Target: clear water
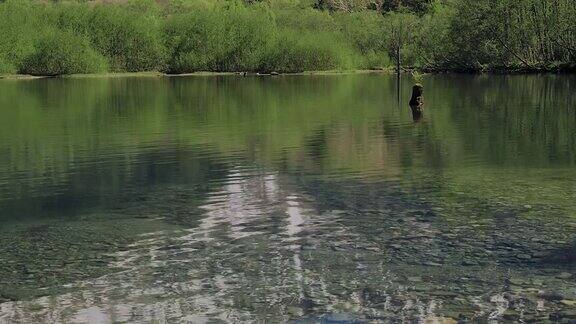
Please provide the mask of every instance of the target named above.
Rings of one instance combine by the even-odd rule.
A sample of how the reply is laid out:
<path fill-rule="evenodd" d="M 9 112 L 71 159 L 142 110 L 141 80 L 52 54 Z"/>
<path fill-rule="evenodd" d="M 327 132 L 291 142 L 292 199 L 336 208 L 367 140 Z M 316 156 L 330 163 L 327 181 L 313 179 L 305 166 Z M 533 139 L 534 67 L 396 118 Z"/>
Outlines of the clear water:
<path fill-rule="evenodd" d="M 425 107 L 422 118 L 415 121 L 407 104 L 414 79 L 403 77 L 400 93 L 393 75 L 343 75 L 259 77 L 160 77 L 0 80 L 0 322 L 231 322 L 250 321 L 343 322 L 420 320 L 576 320 L 576 77 L 563 75 L 523 76 L 432 75 L 424 77 Z"/>

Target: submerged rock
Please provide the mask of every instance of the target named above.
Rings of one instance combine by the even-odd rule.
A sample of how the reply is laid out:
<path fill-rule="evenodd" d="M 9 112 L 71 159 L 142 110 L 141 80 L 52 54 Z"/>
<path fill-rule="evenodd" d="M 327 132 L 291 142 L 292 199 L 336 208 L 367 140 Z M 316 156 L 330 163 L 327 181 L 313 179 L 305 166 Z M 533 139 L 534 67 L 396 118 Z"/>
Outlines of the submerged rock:
<path fill-rule="evenodd" d="M 566 309 L 568 310 L 563 310 L 556 313 L 550 315 L 550 320 L 557 321 L 559 321 L 565 319 L 576 319 L 576 309 Z M 569 322 L 572 323 L 572 321 Z"/>
<path fill-rule="evenodd" d="M 565 272 L 561 272 L 563 273 L 560 273 L 557 277 L 561 279 L 568 279 L 572 278 L 573 275 L 571 273 Z"/>
<path fill-rule="evenodd" d="M 508 309 L 502 314 L 502 318 L 506 320 L 510 320 L 515 321 L 513 320 L 518 320 L 520 316 L 516 311 L 509 309 Z"/>
<path fill-rule="evenodd" d="M 567 306 L 576 307 L 576 300 L 561 300 L 560 303 Z"/>
<path fill-rule="evenodd" d="M 559 301 L 564 299 L 564 296 L 561 294 L 557 292 L 551 291 L 540 291 L 537 296 L 545 300 L 552 301 Z"/>
<path fill-rule="evenodd" d="M 516 255 L 516 258 L 523 260 L 530 260 L 532 258 L 531 255 L 523 253 L 520 253 Z"/>
<path fill-rule="evenodd" d="M 465 266 L 473 266 L 478 265 L 478 262 L 474 260 L 472 260 L 466 259 L 462 261 L 461 264 Z"/>
<path fill-rule="evenodd" d="M 312 309 L 318 305 L 311 299 L 309 298 L 301 298 L 299 302 L 299 306 L 306 312 Z"/>

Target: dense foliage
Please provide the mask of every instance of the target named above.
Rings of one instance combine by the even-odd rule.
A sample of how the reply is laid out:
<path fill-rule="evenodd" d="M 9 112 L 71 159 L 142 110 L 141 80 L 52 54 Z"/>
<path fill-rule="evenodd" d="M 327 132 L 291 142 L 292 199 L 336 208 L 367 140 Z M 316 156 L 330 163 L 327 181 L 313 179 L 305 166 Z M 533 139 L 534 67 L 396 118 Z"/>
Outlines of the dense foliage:
<path fill-rule="evenodd" d="M 576 9 L 571 0 L 480 0 L 476 1 L 454 0 L 234 0 L 108 1 L 61 1 L 7 0 L 0 3 L 0 73 L 23 73 L 53 75 L 77 73 L 139 71 L 161 71 L 172 73 L 207 71 L 299 72 L 309 70 L 336 70 L 385 68 L 393 66 L 400 52 L 402 66 L 426 70 L 482 70 L 501 69 L 554 70 L 574 67 L 576 60 L 576 25 L 571 20 L 576 14 Z"/>
<path fill-rule="evenodd" d="M 60 31 L 53 31 L 39 38 L 33 52 L 24 60 L 21 68 L 21 72 L 33 75 L 58 75 L 76 73 L 94 73 L 101 72 L 106 70 L 106 63 L 104 57 L 96 53 L 90 46 L 87 40 L 76 35 Z"/>

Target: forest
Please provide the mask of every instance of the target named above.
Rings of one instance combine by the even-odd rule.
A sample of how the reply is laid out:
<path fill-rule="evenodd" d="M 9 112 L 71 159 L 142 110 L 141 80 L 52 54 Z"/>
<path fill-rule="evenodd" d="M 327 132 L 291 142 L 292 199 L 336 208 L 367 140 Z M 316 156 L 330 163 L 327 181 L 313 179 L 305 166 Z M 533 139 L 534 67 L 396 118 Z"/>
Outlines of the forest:
<path fill-rule="evenodd" d="M 155 71 L 171 74 L 189 73 L 201 71 L 224 72 L 294 73 L 312 71 L 391 70 L 395 68 L 399 55 L 402 68 L 426 71 L 465 71 L 470 72 L 493 71 L 571 71 L 576 65 L 576 7 L 571 0 L 279 0 L 198 0 L 58 1 L 6 0 L 0 3 L 0 74 L 52 75 Z"/>

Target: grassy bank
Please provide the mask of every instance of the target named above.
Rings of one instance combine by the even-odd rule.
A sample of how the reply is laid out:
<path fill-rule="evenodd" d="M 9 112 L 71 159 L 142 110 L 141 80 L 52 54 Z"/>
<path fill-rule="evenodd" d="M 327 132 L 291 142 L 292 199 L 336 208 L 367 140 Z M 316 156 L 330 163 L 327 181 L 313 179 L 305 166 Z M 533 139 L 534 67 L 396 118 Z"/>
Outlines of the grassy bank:
<path fill-rule="evenodd" d="M 347 6 L 335 6 L 329 1 L 290 0 L 282 1 L 174 0 L 158 2 L 151 0 L 110 2 L 6 0 L 0 2 L 0 74 L 54 75 L 154 71 L 171 74 L 207 72 L 300 73 L 306 71 L 391 69 L 400 51 L 404 67 L 431 71 L 573 71 L 576 61 L 576 26 L 570 22 L 576 11 L 568 0 L 557 0 L 552 5 L 533 0 L 514 1 L 508 0 L 470 2 L 461 0 L 421 0 L 408 7 L 370 6 L 361 1 L 342 1 Z"/>

